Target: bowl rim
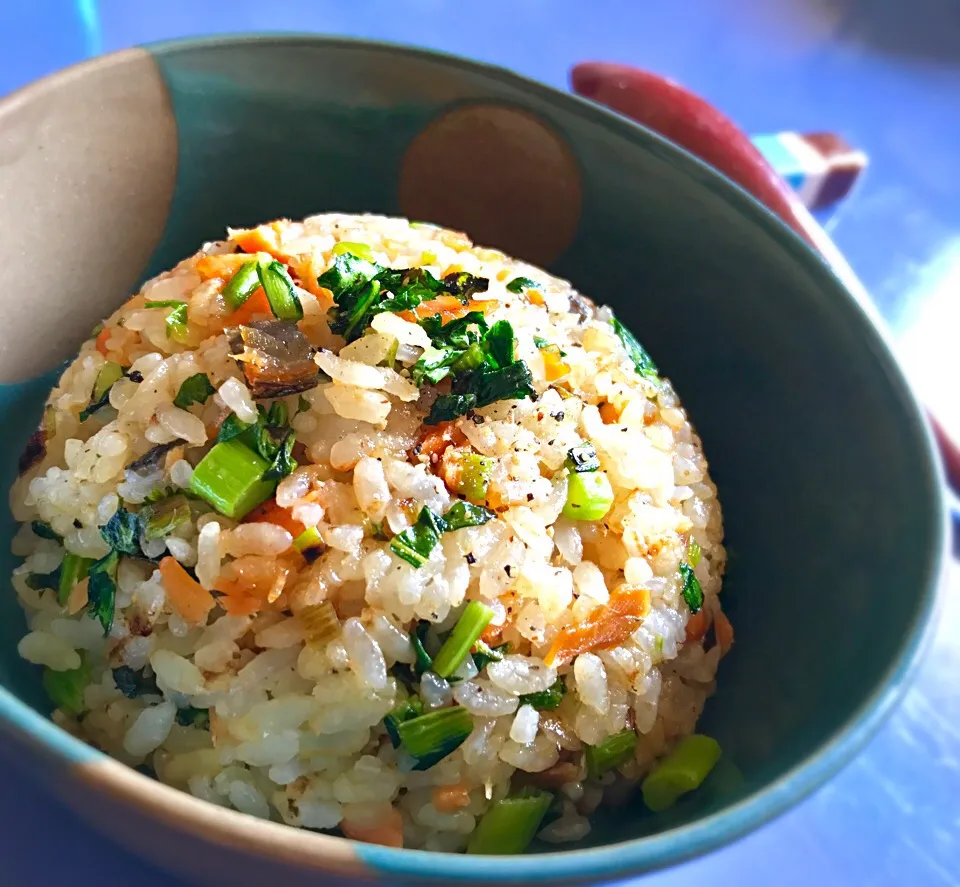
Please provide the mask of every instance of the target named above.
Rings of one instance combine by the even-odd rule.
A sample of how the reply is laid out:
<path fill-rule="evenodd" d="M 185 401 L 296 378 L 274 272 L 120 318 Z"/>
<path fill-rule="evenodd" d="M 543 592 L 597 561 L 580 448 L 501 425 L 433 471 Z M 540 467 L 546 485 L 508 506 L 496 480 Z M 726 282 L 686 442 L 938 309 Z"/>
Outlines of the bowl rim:
<path fill-rule="evenodd" d="M 296 45 L 367 50 L 408 57 L 484 75 L 563 106 L 564 110 L 619 135 L 640 149 L 670 156 L 670 161 L 753 223 L 815 277 L 832 298 L 840 299 L 880 365 L 913 430 L 923 463 L 923 488 L 916 491 L 940 517 L 935 537 L 924 553 L 923 587 L 905 639 L 867 699 L 851 713 L 828 741 L 757 792 L 714 814 L 658 833 L 589 849 L 555 851 L 516 857 L 474 856 L 362 844 L 343 838 L 304 831 L 217 807 L 139 773 L 78 740 L 0 685 L 0 724 L 19 738 L 76 767 L 84 786 L 149 813 L 183 831 L 196 831 L 215 843 L 268 857 L 281 857 L 319 871 L 355 872 L 358 866 L 397 876 L 489 882 L 562 882 L 623 876 L 672 865 L 728 844 L 786 812 L 843 768 L 876 732 L 906 691 L 910 679 L 930 645 L 943 588 L 948 550 L 948 514 L 944 501 L 942 470 L 928 423 L 896 359 L 883 322 L 858 279 L 835 247 L 827 251 L 828 261 L 736 183 L 680 147 L 638 123 L 590 101 L 498 66 L 439 51 L 386 41 L 299 32 L 222 33 L 166 40 L 114 51 L 49 74 L 0 98 L 1 111 L 94 70 L 120 64 L 133 53 L 167 54 L 185 50 L 212 50 L 249 46 Z"/>

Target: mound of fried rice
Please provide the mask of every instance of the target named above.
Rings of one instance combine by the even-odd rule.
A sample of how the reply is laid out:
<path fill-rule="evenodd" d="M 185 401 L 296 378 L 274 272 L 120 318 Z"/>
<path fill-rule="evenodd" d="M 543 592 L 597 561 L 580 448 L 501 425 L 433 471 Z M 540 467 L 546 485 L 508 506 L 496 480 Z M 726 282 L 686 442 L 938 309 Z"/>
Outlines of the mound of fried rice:
<path fill-rule="evenodd" d="M 111 755 L 199 798 L 258 817 L 392 846 L 462 851 L 490 805 L 524 787 L 539 787 L 554 796 L 538 838 L 556 844 L 584 838 L 597 806 L 624 797 L 697 722 L 733 633 L 718 600 L 725 560 L 721 510 L 699 439 L 669 382 L 638 362 L 611 317 L 561 280 L 447 229 L 385 217 L 328 214 L 234 231 L 146 284 L 91 336 L 54 388 L 10 498 L 18 522 L 13 552 L 24 560 L 11 579 L 29 623 L 19 654 L 43 669 L 57 724 Z M 507 320 L 530 390 L 437 421 L 435 401 L 450 394 L 451 379 L 414 381 L 413 368 L 432 347 L 428 317 L 448 324 L 468 310 L 479 311 L 488 327 Z M 197 493 L 193 474 L 228 423 L 280 436 L 287 446 L 263 504 L 236 520 Z M 392 269 L 426 269 L 444 292 L 411 308 L 373 313 L 349 343 L 331 330 L 336 290 L 317 282 L 346 255 Z M 289 321 L 309 344 L 307 367 L 257 367 L 256 340 L 238 346 L 238 328 L 266 330 L 276 318 L 261 289 L 238 308 L 222 292 L 246 261 L 279 263 L 291 282 L 303 317 Z M 469 732 L 438 760 L 423 766 L 384 724 L 398 706 L 415 698 L 417 715 L 459 706 L 469 714 Z M 565 507 L 576 468 L 570 452 L 594 451 L 614 497 L 602 518 L 581 521 Z M 481 636 L 446 679 L 429 668 L 471 600 L 490 608 Z M 420 560 L 396 552 L 426 509 L 442 523 Z M 632 751 L 601 773 L 588 766 L 588 750 L 628 730 Z M 442 520 L 459 501 L 483 519 L 452 530 Z"/>

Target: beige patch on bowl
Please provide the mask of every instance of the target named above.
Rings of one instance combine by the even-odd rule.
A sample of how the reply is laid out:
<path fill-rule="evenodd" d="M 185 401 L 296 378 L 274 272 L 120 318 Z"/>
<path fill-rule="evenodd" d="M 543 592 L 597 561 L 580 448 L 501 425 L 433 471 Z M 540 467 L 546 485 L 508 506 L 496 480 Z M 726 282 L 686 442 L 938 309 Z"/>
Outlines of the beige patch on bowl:
<path fill-rule="evenodd" d="M 581 213 L 581 181 L 576 161 L 565 141 L 542 121 L 526 111 L 497 104 L 473 104 L 454 108 L 431 122 L 411 143 L 403 158 L 399 186 L 399 204 L 405 217 L 427 221 L 467 232 L 475 243 L 496 247 L 535 264 L 547 265 L 556 260 L 573 240 Z"/>
<path fill-rule="evenodd" d="M 69 69 L 17 92 L 0 102 L 0 220 L 4 233 L 0 241 L 0 383 L 12 383 L 36 377 L 70 357 L 97 322 L 120 305 L 136 285 L 163 232 L 175 184 L 178 154 L 176 125 L 165 86 L 151 55 L 142 49 L 131 49 Z"/>

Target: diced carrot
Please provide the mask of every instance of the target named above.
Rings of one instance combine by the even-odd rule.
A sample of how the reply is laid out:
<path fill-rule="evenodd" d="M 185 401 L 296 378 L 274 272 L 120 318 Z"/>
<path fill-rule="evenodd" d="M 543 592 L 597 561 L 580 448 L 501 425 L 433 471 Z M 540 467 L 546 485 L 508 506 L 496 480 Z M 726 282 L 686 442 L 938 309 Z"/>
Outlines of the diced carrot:
<path fill-rule="evenodd" d="M 619 412 L 613 404 L 608 401 L 602 404 L 599 409 L 600 416 L 604 424 L 616 424 L 619 420 Z"/>
<path fill-rule="evenodd" d="M 432 791 L 432 805 L 438 811 L 444 813 L 454 813 L 470 805 L 469 789 L 463 782 L 452 785 L 438 786 Z"/>
<path fill-rule="evenodd" d="M 526 290 L 525 295 L 526 299 L 532 304 L 538 306 L 542 306 L 546 303 L 538 289 L 530 288 Z"/>
<path fill-rule="evenodd" d="M 245 229 L 233 232 L 231 239 L 245 252 L 251 254 L 261 252 L 265 252 L 284 262 L 289 261 L 291 255 L 280 248 L 282 223 L 276 221 L 251 229 Z"/>
<path fill-rule="evenodd" d="M 434 426 L 425 426 L 417 445 L 413 451 L 415 456 L 427 456 L 432 463 L 436 463 L 449 446 L 459 446 L 467 442 L 467 438 L 457 425 L 451 422 L 441 422 Z"/>
<path fill-rule="evenodd" d="M 172 608 L 187 622 L 193 624 L 203 624 L 215 603 L 213 596 L 188 574 L 184 568 L 173 557 L 167 556 L 160 561 L 159 569 L 168 600 Z"/>
<path fill-rule="evenodd" d="M 306 530 L 306 526 L 293 518 L 290 509 L 279 506 L 275 498 L 271 498 L 253 510 L 244 518 L 242 522 L 265 522 L 274 524 L 285 528 L 295 539 Z"/>
<path fill-rule="evenodd" d="M 263 602 L 257 598 L 252 596 L 241 594 L 231 594 L 222 596 L 219 600 L 220 605 L 228 615 L 235 617 L 244 617 L 256 614 L 263 607 Z"/>
<path fill-rule="evenodd" d="M 483 642 L 489 646 L 495 646 L 499 644 L 502 636 L 503 626 L 488 625 L 482 632 L 480 638 Z"/>
<path fill-rule="evenodd" d="M 340 826 L 343 833 L 346 837 L 354 840 L 391 847 L 402 848 L 403 844 L 403 828 L 402 817 L 399 811 L 390 806 L 381 818 L 371 824 L 364 821 L 345 819 L 341 821 Z"/>
<path fill-rule="evenodd" d="M 720 610 L 715 618 L 715 630 L 717 641 L 724 655 L 730 650 L 734 642 L 734 633 L 732 625 L 725 613 Z"/>
<path fill-rule="evenodd" d="M 224 319 L 226 326 L 237 326 L 249 323 L 260 315 L 272 316 L 272 312 L 269 302 L 262 287 L 258 287 L 246 301 L 239 308 Z"/>
<path fill-rule="evenodd" d="M 540 353 L 544 363 L 546 379 L 549 381 L 554 381 L 561 378 L 570 372 L 570 365 L 562 360 L 560 350 L 557 345 L 550 345 L 541 349 Z"/>
<path fill-rule="evenodd" d="M 582 653 L 613 647 L 621 643 L 637 628 L 650 607 L 650 595 L 649 590 L 626 585 L 622 585 L 610 595 L 608 603 L 593 610 L 585 622 L 560 629 L 545 659 L 546 665 L 555 666 L 566 664 Z"/>
<path fill-rule="evenodd" d="M 252 257 L 247 253 L 237 253 L 233 254 L 210 255 L 200 258 L 194 267 L 196 272 L 205 280 L 217 278 L 228 280 L 244 265 L 251 261 Z"/>
<path fill-rule="evenodd" d="M 97 336 L 95 349 L 105 356 L 108 355 L 107 341 L 112 333 L 112 329 L 108 327 L 104 327 Z"/>
<path fill-rule="evenodd" d="M 444 295 L 434 299 L 423 302 L 414 309 L 397 313 L 399 317 L 410 322 L 415 322 L 419 319 L 439 314 L 444 324 L 462 317 L 471 311 L 480 311 L 485 313 L 493 308 L 497 304 L 496 300 L 471 300 L 465 305 L 457 298 L 451 295 Z"/>
<path fill-rule="evenodd" d="M 686 626 L 686 642 L 698 642 L 702 640 L 706 634 L 709 626 L 707 611 L 702 609 L 696 613 L 691 615 L 688 620 Z"/>

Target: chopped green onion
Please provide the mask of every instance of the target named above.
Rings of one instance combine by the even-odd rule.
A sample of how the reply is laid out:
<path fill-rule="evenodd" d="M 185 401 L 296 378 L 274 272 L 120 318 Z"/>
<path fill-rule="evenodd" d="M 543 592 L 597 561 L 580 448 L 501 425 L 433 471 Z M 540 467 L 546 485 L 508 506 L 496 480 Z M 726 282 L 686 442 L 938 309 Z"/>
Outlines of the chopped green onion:
<path fill-rule="evenodd" d="M 32 532 L 37 536 L 41 538 L 57 541 L 61 541 L 61 537 L 46 523 L 39 521 L 32 521 L 31 526 Z"/>
<path fill-rule="evenodd" d="M 426 636 L 431 624 L 429 621 L 424 620 L 419 622 L 410 637 L 411 645 L 413 648 L 416 658 L 416 669 L 419 674 L 428 671 L 432 668 L 433 660 L 427 651 L 425 645 Z"/>
<path fill-rule="evenodd" d="M 513 279 L 506 285 L 506 289 L 512 293 L 519 294 L 525 289 L 540 289 L 541 285 L 535 281 L 529 278 L 521 276 Z"/>
<path fill-rule="evenodd" d="M 275 482 L 263 480 L 263 476 L 270 466 L 265 460 L 238 440 L 234 439 L 215 444 L 194 469 L 190 482 L 190 490 L 213 506 L 218 512 L 236 520 L 240 519 L 271 496 L 276 486 Z"/>
<path fill-rule="evenodd" d="M 303 553 L 307 550 L 323 546 L 322 539 L 318 530 L 316 527 L 309 527 L 302 533 L 293 540 L 293 546 L 296 551 Z"/>
<path fill-rule="evenodd" d="M 109 403 L 109 393 L 112 386 L 125 374 L 122 366 L 112 361 L 106 361 L 98 372 L 91 394 L 90 405 L 81 411 L 79 417 L 81 422 L 85 421 L 89 416 Z"/>
<path fill-rule="evenodd" d="M 634 366 L 636 373 L 653 382 L 659 382 L 658 370 L 651 357 L 635 337 L 615 316 L 611 321 L 614 330 L 621 342 Z"/>
<path fill-rule="evenodd" d="M 494 460 L 476 453 L 469 453 L 462 457 L 459 464 L 460 472 L 456 492 L 470 500 L 479 501 L 485 500 L 490 478 L 494 465 Z"/>
<path fill-rule="evenodd" d="M 88 573 L 88 601 L 87 610 L 89 615 L 100 622 L 104 632 L 105 637 L 109 634 L 113 624 L 115 612 L 116 578 L 119 561 L 118 551 L 112 551 L 107 555 L 90 565 Z"/>
<path fill-rule="evenodd" d="M 567 498 L 562 511 L 563 516 L 575 520 L 594 521 L 602 519 L 609 512 L 614 500 L 614 493 L 607 475 L 601 470 L 581 473 L 571 473 L 568 478 Z"/>
<path fill-rule="evenodd" d="M 520 792 L 493 803 L 479 822 L 468 843 L 467 853 L 479 855 L 516 855 L 524 852 L 533 840 L 543 820 L 553 801 L 553 795 L 540 789 L 526 788 Z"/>
<path fill-rule="evenodd" d="M 519 700 L 521 705 L 528 704 L 538 710 L 553 710 L 559 707 L 566 693 L 566 686 L 562 677 L 558 677 L 553 685 L 544 691 L 520 695 Z"/>
<path fill-rule="evenodd" d="M 443 515 L 444 531 L 453 531 L 465 528 L 483 525 L 495 517 L 495 513 L 484 507 L 465 502 L 458 501 Z"/>
<path fill-rule="evenodd" d="M 257 275 L 266 295 L 272 311 L 275 316 L 282 320 L 297 321 L 303 318 L 303 310 L 292 280 L 283 265 L 275 260 L 265 264 L 257 263 Z"/>
<path fill-rule="evenodd" d="M 537 335 L 533 335 L 533 339 L 535 346 L 539 349 L 543 349 L 549 347 L 550 343 L 545 339 Z"/>
<path fill-rule="evenodd" d="M 173 309 L 167 316 L 165 325 L 167 336 L 175 341 L 183 342 L 187 334 L 188 312 L 186 302 L 178 300 L 165 300 L 161 301 L 145 301 L 145 308 L 169 308 Z"/>
<path fill-rule="evenodd" d="M 697 613 L 701 608 L 703 604 L 704 598 L 702 587 L 693 569 L 689 564 L 681 563 L 679 570 L 682 581 L 682 585 L 681 594 L 690 609 L 692 613 Z"/>
<path fill-rule="evenodd" d="M 441 677 L 446 678 L 456 671 L 469 654 L 471 649 L 493 617 L 493 610 L 479 601 L 473 600 L 468 603 L 452 631 L 433 660 L 433 671 Z"/>
<path fill-rule="evenodd" d="M 236 311 L 247 301 L 260 285 L 259 277 L 257 271 L 259 262 L 255 259 L 242 265 L 234 274 L 230 281 L 223 287 L 222 294 L 225 302 L 231 311 Z"/>
<path fill-rule="evenodd" d="M 150 507 L 142 509 L 139 513 L 140 523 L 142 527 L 142 535 L 145 540 L 152 540 L 165 538 L 190 521 L 192 514 L 189 504 L 180 497 L 176 497 L 178 501 L 173 500 L 164 503 L 163 507 L 155 508 Z"/>
<path fill-rule="evenodd" d="M 298 398 L 298 405 L 297 414 L 304 412 L 308 412 L 311 407 L 310 401 L 301 393 Z"/>
<path fill-rule="evenodd" d="M 332 252 L 334 255 L 349 254 L 365 260 L 371 262 L 375 261 L 371 247 L 364 243 L 341 241 L 334 246 Z"/>
<path fill-rule="evenodd" d="M 600 462 L 595 448 L 591 443 L 587 443 L 573 447 L 568 450 L 567 461 L 567 465 L 575 472 L 581 473 L 598 471 L 600 468 Z"/>
<path fill-rule="evenodd" d="M 503 660 L 504 656 L 510 652 L 510 646 L 509 642 L 504 643 L 494 647 L 491 647 L 482 640 L 478 640 L 474 646 L 474 650 L 472 654 L 475 665 L 479 672 L 491 662 L 499 662 Z"/>
<path fill-rule="evenodd" d="M 399 748 L 401 744 L 401 737 L 398 729 L 399 725 L 422 715 L 423 711 L 423 705 L 421 699 L 417 696 L 410 696 L 401 702 L 384 717 L 384 725 L 394 748 Z"/>
<path fill-rule="evenodd" d="M 428 559 L 439 540 L 439 535 L 445 528 L 441 520 L 427 508 L 423 507 L 414 525 L 395 536 L 390 544 L 390 548 L 396 555 L 409 563 L 416 568 L 421 567 Z"/>
<path fill-rule="evenodd" d="M 49 668 L 44 668 L 42 679 L 44 689 L 54 706 L 68 714 L 78 715 L 84 710 L 84 691 L 90 680 L 91 672 L 91 664 L 82 656 L 80 666 L 75 669 L 64 671 L 55 671 Z"/>
<path fill-rule="evenodd" d="M 660 812 L 670 807 L 683 795 L 699 787 L 721 757 L 721 748 L 715 739 L 704 735 L 695 734 L 685 737 L 643 780 L 641 787 L 644 802 L 651 811 Z"/>
<path fill-rule="evenodd" d="M 189 377 L 182 383 L 174 400 L 174 405 L 181 409 L 185 409 L 194 404 L 202 404 L 217 391 L 205 373 L 197 373 Z"/>
<path fill-rule="evenodd" d="M 702 550 L 700 545 L 695 538 L 691 536 L 688 541 L 687 550 L 687 560 L 691 567 L 696 567 L 700 561 L 702 556 Z"/>
<path fill-rule="evenodd" d="M 125 697 L 133 699 L 143 695 L 162 695 L 158 687 L 154 676 L 148 676 L 143 669 L 137 671 L 127 666 L 121 666 L 111 670 L 116 687 Z"/>
<path fill-rule="evenodd" d="M 88 575 L 89 567 L 93 563 L 93 559 L 83 557 L 67 552 L 63 559 L 60 570 L 57 598 L 58 603 L 62 606 L 66 605 L 70 593 L 74 586 Z"/>
<path fill-rule="evenodd" d="M 210 722 L 210 713 L 208 709 L 186 706 L 188 707 L 178 709 L 175 716 L 176 723 L 181 726 L 186 727 L 192 726 L 202 730 L 209 730 Z"/>
<path fill-rule="evenodd" d="M 461 707 L 457 706 L 428 713 L 399 724 L 397 730 L 402 746 L 416 761 L 413 770 L 424 770 L 428 769 L 453 752 L 468 738 L 473 729 L 473 721 L 468 711 Z"/>
<path fill-rule="evenodd" d="M 597 778 L 604 773 L 623 764 L 632 757 L 637 743 L 637 734 L 631 728 L 607 737 L 598 746 L 584 745 L 588 775 L 592 778 Z"/>

